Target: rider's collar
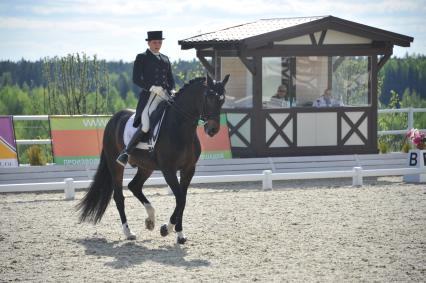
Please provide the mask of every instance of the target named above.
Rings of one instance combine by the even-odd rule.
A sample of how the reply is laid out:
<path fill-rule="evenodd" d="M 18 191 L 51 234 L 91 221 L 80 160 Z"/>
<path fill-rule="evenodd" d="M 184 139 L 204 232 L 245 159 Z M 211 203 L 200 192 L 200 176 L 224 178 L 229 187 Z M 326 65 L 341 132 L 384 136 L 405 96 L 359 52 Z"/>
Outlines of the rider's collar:
<path fill-rule="evenodd" d="M 160 54 L 160 52 L 154 52 L 150 49 L 147 49 L 154 55 L 159 56 Z"/>

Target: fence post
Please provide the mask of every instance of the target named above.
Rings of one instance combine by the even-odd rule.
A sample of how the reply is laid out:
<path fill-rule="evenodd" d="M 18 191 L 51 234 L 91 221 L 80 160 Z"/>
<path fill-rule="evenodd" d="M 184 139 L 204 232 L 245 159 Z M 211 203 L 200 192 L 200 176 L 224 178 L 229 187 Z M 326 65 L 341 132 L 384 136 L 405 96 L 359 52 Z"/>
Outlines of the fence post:
<path fill-rule="evenodd" d="M 67 178 L 64 180 L 65 184 L 65 190 L 64 188 L 65 196 L 65 200 L 73 200 L 75 197 L 75 188 L 74 179 L 72 178 Z"/>
<path fill-rule="evenodd" d="M 262 185 L 262 189 L 265 190 L 271 190 L 273 189 L 272 184 L 272 175 L 271 177 L 272 171 L 270 170 L 264 170 L 263 172 Z"/>
<path fill-rule="evenodd" d="M 411 107 L 409 107 L 408 116 L 408 130 L 414 128 L 414 115 L 413 108 Z"/>
<path fill-rule="evenodd" d="M 353 167 L 354 174 L 353 176 L 352 185 L 355 186 L 362 186 L 363 184 L 362 167 Z"/>

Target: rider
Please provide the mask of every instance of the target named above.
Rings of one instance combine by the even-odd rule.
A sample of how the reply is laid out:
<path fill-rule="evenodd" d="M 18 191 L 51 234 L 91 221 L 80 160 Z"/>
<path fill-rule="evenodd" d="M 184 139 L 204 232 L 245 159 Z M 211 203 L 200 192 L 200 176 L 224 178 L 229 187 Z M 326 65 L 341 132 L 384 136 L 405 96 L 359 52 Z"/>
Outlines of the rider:
<path fill-rule="evenodd" d="M 133 82 L 141 88 L 134 121 L 133 126 L 138 128 L 128 145 L 121 153 L 116 161 L 124 167 L 128 160 L 128 155 L 137 145 L 141 141 L 147 142 L 149 135 L 141 130 L 141 115 L 147 103 L 150 96 L 150 89 L 154 86 L 158 86 L 170 92 L 174 89 L 175 85 L 170 62 L 167 56 L 159 52 L 161 48 L 163 39 L 162 35 L 162 31 L 148 31 L 148 37 L 146 40 L 149 47 L 144 53 L 138 54 L 134 63 L 133 72 Z"/>

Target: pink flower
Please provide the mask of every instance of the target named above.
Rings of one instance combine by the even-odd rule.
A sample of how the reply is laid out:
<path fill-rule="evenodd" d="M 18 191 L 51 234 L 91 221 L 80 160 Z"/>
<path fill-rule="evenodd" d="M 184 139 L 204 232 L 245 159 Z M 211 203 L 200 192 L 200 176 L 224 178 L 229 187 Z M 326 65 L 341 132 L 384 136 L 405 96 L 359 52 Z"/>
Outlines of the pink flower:
<path fill-rule="evenodd" d="M 409 138 L 412 144 L 416 146 L 416 148 L 420 149 L 424 149 L 426 146 L 426 133 L 422 132 L 421 132 L 417 129 L 411 129 L 407 132 L 406 137 L 407 138 Z"/>
<path fill-rule="evenodd" d="M 414 129 L 411 129 L 407 132 L 406 137 L 411 137 L 414 131 Z"/>

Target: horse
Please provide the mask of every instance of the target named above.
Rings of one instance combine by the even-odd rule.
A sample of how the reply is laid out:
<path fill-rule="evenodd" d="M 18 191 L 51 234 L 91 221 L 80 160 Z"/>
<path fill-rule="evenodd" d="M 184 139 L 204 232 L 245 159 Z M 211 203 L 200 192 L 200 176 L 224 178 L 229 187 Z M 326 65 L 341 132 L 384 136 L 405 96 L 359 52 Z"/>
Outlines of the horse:
<path fill-rule="evenodd" d="M 220 112 L 225 100 L 225 86 L 229 78 L 229 74 L 221 81 L 213 81 L 210 76 L 194 79 L 183 86 L 175 96 L 174 102 L 170 103 L 166 111 L 158 138 L 153 151 L 136 149 L 129 153 L 129 164 L 137 168 L 137 173 L 128 185 L 129 189 L 145 208 L 148 216 L 145 220 L 145 227 L 149 230 L 153 230 L 155 226 L 155 209 L 143 193 L 142 189 L 145 182 L 151 175 L 154 170 L 160 170 L 173 193 L 176 201 L 176 206 L 167 224 L 163 224 L 160 228 L 160 234 L 164 237 L 175 230 L 178 244 L 183 244 L 188 240 L 183 232 L 182 223 L 188 188 L 195 172 L 195 168 L 201 152 L 201 147 L 196 131 L 197 126 L 200 119 L 204 121 L 204 130 L 207 135 L 213 136 L 220 130 Z M 127 121 L 134 112 L 130 110 L 121 110 L 112 116 L 105 128 L 103 138 L 103 146 L 100 156 L 100 161 L 92 183 L 85 195 L 75 208 L 80 212 L 79 216 L 80 222 L 91 222 L 95 224 L 101 220 L 113 195 L 120 217 L 124 234 L 127 240 L 136 240 L 136 235 L 130 230 L 126 217 L 122 183 L 124 168 L 116 162 L 116 158 L 125 146 L 123 140 L 123 132 Z M 178 180 L 177 171 L 180 171 L 180 180 Z"/>

